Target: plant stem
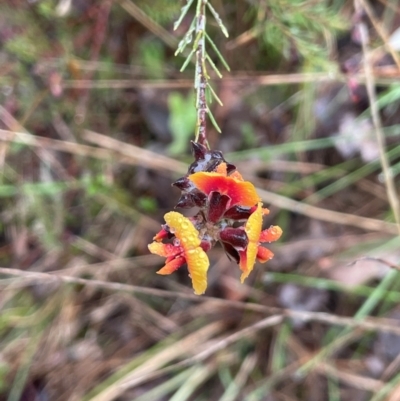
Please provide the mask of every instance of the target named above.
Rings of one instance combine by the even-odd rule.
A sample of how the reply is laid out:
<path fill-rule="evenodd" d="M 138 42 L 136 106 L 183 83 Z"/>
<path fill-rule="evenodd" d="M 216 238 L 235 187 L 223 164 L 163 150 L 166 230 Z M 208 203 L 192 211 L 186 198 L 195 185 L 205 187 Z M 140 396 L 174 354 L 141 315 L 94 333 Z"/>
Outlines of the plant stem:
<path fill-rule="evenodd" d="M 196 15 L 196 26 L 195 35 L 197 39 L 196 60 L 195 73 L 196 107 L 197 113 L 196 136 L 195 141 L 208 147 L 209 147 L 207 139 L 206 126 L 206 115 L 208 111 L 206 100 L 207 74 L 205 68 L 205 44 L 206 6 L 207 0 L 198 0 Z"/>
<path fill-rule="evenodd" d="M 207 6 L 224 35 L 228 38 L 228 32 L 217 12 L 212 6 L 208 0 L 197 0 L 196 13 L 188 30 L 178 45 L 178 48 L 175 54 L 183 53 L 186 47 L 192 40 L 193 31 L 195 34 L 195 38 L 193 46 L 181 68 L 181 73 L 192 60 L 192 56 L 195 55 L 195 73 L 194 88 L 196 92 L 196 106 L 197 116 L 195 141 L 209 148 L 206 129 L 206 115 L 208 114 L 211 121 L 217 131 L 221 131 L 207 104 L 206 93 L 207 89 L 211 90 L 209 93 L 222 107 L 222 103 L 209 83 L 210 78 L 207 72 L 206 62 L 208 62 L 219 78 L 223 77 L 221 73 L 214 62 L 206 51 L 206 38 L 209 43 L 224 66 L 229 70 L 229 67 L 215 44 L 206 32 L 206 9 Z M 186 0 L 186 4 L 182 9 L 181 14 L 174 26 L 174 31 L 179 27 L 184 17 L 195 0 Z"/>

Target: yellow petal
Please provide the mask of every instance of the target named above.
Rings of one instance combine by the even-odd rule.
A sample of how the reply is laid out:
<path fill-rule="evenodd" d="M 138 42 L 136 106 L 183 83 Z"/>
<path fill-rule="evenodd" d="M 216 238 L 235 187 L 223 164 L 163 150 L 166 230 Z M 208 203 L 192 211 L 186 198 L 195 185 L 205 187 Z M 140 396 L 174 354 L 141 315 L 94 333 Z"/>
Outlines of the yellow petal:
<path fill-rule="evenodd" d="M 207 273 L 209 266 L 209 260 L 206 254 L 202 248 L 198 247 L 197 248 L 188 250 L 185 254 L 186 260 L 188 267 L 189 272 L 192 280 L 192 284 L 195 294 L 200 295 L 204 293 L 207 287 Z"/>
<path fill-rule="evenodd" d="M 148 248 L 151 253 L 159 256 L 166 257 L 172 256 L 176 255 L 182 251 L 182 250 L 177 247 L 175 247 L 171 244 L 164 244 L 156 241 L 148 245 Z"/>
<path fill-rule="evenodd" d="M 170 228 L 171 232 L 174 233 L 175 237 L 179 239 L 183 248 L 186 250 L 198 247 L 201 242 L 199 238 L 199 233 L 190 220 L 181 214 L 177 212 L 168 212 L 164 217 L 166 222 Z"/>
<path fill-rule="evenodd" d="M 261 233 L 263 213 L 262 208 L 262 204 L 263 203 L 259 202 L 257 208 L 250 216 L 245 226 L 245 231 L 247 235 L 250 242 L 253 242 L 258 243 L 259 238 Z"/>
<path fill-rule="evenodd" d="M 204 293 L 207 287 L 207 273 L 209 266 L 209 260 L 205 252 L 200 246 L 201 241 L 199 238 L 199 233 L 189 219 L 177 212 L 169 212 L 164 217 L 166 222 L 175 236 L 179 239 L 184 250 L 184 253 L 190 275 L 192 280 L 192 284 L 195 294 L 200 295 Z"/>
<path fill-rule="evenodd" d="M 243 283 L 253 269 L 256 260 L 258 249 L 258 241 L 261 233 L 263 212 L 262 208 L 262 204 L 263 203 L 259 202 L 256 210 L 252 213 L 247 222 L 245 226 L 245 231 L 247 235 L 249 242 L 247 247 L 246 256 L 245 258 L 241 258 L 240 268 L 242 269 L 241 282 Z"/>

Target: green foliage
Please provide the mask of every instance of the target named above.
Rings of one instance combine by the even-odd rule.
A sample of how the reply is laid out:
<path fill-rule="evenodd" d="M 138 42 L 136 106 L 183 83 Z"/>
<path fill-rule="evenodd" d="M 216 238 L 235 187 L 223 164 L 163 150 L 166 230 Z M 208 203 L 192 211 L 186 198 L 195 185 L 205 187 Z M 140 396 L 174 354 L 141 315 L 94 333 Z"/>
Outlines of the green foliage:
<path fill-rule="evenodd" d="M 397 107 L 400 99 L 400 85 L 398 84 L 392 84 L 380 95 L 378 100 L 377 103 L 378 105 L 381 109 L 387 106 L 393 106 L 397 104 Z"/>
<path fill-rule="evenodd" d="M 275 49 L 286 58 L 291 58 L 294 51 L 298 52 L 304 60 L 316 67 L 328 68 L 327 59 L 327 55 L 329 47 L 328 38 L 337 32 L 346 28 L 346 23 L 338 12 L 342 2 L 337 2 L 333 4 L 325 0 L 321 1 L 287 0 L 275 1 L 269 2 L 259 1 L 259 8 L 254 8 L 252 12 L 254 16 L 254 31 L 260 38 L 266 47 L 271 47 Z"/>
<path fill-rule="evenodd" d="M 292 332 L 290 325 L 290 323 L 284 323 L 279 330 L 279 334 L 277 336 L 276 344 L 274 348 L 272 359 L 271 368 L 272 372 L 276 372 L 282 369 L 286 366 L 287 362 L 287 342 Z"/>
<path fill-rule="evenodd" d="M 180 8 L 180 1 L 162 0 L 152 0 L 151 2 L 147 0 L 136 0 L 135 3 L 138 7 L 152 19 L 160 24 L 169 24 L 175 19 L 179 12 Z"/>
<path fill-rule="evenodd" d="M 193 128 L 196 122 L 196 111 L 194 107 L 194 98 L 192 93 L 185 97 L 179 92 L 171 92 L 168 98 L 168 102 L 170 114 L 169 119 L 169 127 L 172 134 L 173 140 L 168 149 L 171 154 L 175 155 L 182 154 L 187 148 L 188 144 L 193 132 Z"/>
<path fill-rule="evenodd" d="M 245 147 L 247 148 L 251 148 L 256 146 L 257 138 L 256 139 L 256 134 L 252 125 L 251 124 L 246 122 L 247 123 L 243 123 L 241 129 L 244 140 Z"/>
<path fill-rule="evenodd" d="M 140 44 L 139 56 L 148 77 L 154 79 L 160 79 L 164 78 L 165 55 L 164 53 L 165 49 L 163 45 L 159 41 L 155 40 L 143 40 Z"/>
<path fill-rule="evenodd" d="M 139 209 L 146 213 L 150 213 L 148 214 L 155 213 L 157 210 L 157 203 L 155 199 L 151 197 L 147 196 L 141 196 L 137 201 L 137 205 Z"/>
<path fill-rule="evenodd" d="M 33 44 L 34 39 L 36 36 L 35 32 L 32 31 L 32 33 L 28 33 L 25 35 L 19 35 L 6 42 L 5 47 L 7 51 L 15 56 L 19 59 L 26 62 L 33 62 L 38 56 L 39 52 L 37 46 Z"/>
<path fill-rule="evenodd" d="M 8 382 L 7 378 L 10 368 L 7 364 L 1 361 L 0 362 L 0 392 L 6 391 L 5 390 L 8 384 Z"/>
<path fill-rule="evenodd" d="M 50 0 L 41 0 L 40 2 L 39 0 L 37 7 L 38 13 L 44 17 L 49 18 L 53 17 L 54 15 L 55 5 L 54 1 Z"/>
<path fill-rule="evenodd" d="M 88 174 L 84 176 L 83 181 L 84 186 L 86 193 L 89 197 L 95 195 L 99 193 L 107 193 L 111 190 L 110 185 L 107 184 L 106 177 L 102 174 Z"/>
<path fill-rule="evenodd" d="M 5 18 L 9 18 L 13 25 L 13 35 L 4 42 L 4 47 L 6 51 L 21 61 L 32 63 L 39 59 L 39 57 L 45 50 L 49 49 L 49 42 L 43 33 L 37 20 L 32 15 L 20 13 L 13 9 L 4 8 L 0 11 L 4 14 Z"/>

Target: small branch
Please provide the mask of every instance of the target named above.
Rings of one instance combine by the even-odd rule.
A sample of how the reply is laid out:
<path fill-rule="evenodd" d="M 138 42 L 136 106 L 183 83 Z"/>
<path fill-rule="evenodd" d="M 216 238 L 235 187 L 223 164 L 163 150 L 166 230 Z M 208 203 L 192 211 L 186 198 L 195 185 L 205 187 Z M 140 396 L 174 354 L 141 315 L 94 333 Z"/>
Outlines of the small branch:
<path fill-rule="evenodd" d="M 82 133 L 84 139 L 101 147 L 95 147 L 31 135 L 23 132 L 16 132 L 0 129 L 0 141 L 17 143 L 21 143 L 31 147 L 57 150 L 86 157 L 90 157 L 130 165 L 143 165 L 151 169 L 162 171 L 169 171 L 180 174 L 184 174 L 187 168 L 185 164 L 168 157 L 124 143 L 108 137 L 87 130 Z M 278 194 L 257 188 L 259 194 L 265 202 L 283 209 L 289 210 L 318 220 L 331 222 L 336 224 L 347 225 L 361 228 L 365 230 L 383 232 L 395 235 L 399 232 L 396 224 L 375 219 L 338 212 L 300 202 Z M 0 120 L 4 110 L 0 105 Z"/>
<path fill-rule="evenodd" d="M 302 73 L 257 75 L 256 73 L 247 72 L 246 74 L 237 74 L 222 78 L 225 85 L 235 88 L 245 86 L 249 86 L 255 89 L 261 86 L 271 86 L 282 85 L 301 84 L 310 82 L 314 83 L 325 82 L 346 82 L 347 78 L 343 74 L 319 73 Z M 193 80 L 189 79 L 160 80 L 122 79 L 101 79 L 93 81 L 81 79 L 75 80 L 65 80 L 63 84 L 63 88 L 75 88 L 112 89 L 141 88 L 174 89 L 189 88 L 193 86 Z M 388 86 L 399 82 L 400 76 L 397 72 L 394 74 L 387 74 L 382 70 L 377 69 L 376 71 L 379 76 L 375 80 L 376 84 Z M 352 79 L 359 83 L 365 83 L 365 75 L 361 73 L 351 75 Z"/>
<path fill-rule="evenodd" d="M 211 5 L 208 0 L 197 0 L 196 11 L 195 16 L 187 32 L 179 43 L 178 48 L 175 54 L 183 53 L 187 45 L 191 42 L 194 30 L 195 38 L 192 49 L 189 53 L 181 69 L 182 72 L 192 59 L 195 54 L 195 71 L 194 88 L 196 92 L 196 104 L 197 116 L 195 141 L 209 147 L 207 139 L 206 124 L 206 118 L 207 114 L 217 131 L 221 132 L 207 104 L 206 91 L 210 90 L 212 96 L 221 104 L 220 100 L 209 84 L 209 77 L 207 72 L 206 61 L 221 79 L 222 76 L 216 65 L 206 51 L 206 38 L 224 66 L 229 70 L 229 67 L 214 43 L 209 37 L 206 32 L 206 8 L 207 6 L 225 36 L 229 36 L 227 30 L 218 14 Z M 194 0 L 187 0 L 186 5 L 182 8 L 180 16 L 174 26 L 174 30 L 179 26 Z"/>
<path fill-rule="evenodd" d="M 0 275 L 15 277 L 23 281 L 22 284 L 18 279 L 13 283 L 6 281 L 8 287 L 2 289 L 2 291 L 18 288 L 22 285 L 26 285 L 37 281 L 41 283 L 48 281 L 63 283 L 80 284 L 88 287 L 101 288 L 106 290 L 149 295 L 163 298 L 184 299 L 196 302 L 209 302 L 221 307 L 228 307 L 275 315 L 258 323 L 263 327 L 267 327 L 273 324 L 279 324 L 282 316 L 294 318 L 304 321 L 316 321 L 327 324 L 367 330 L 386 332 L 400 335 L 400 328 L 397 321 L 393 319 L 380 318 L 374 317 L 367 317 L 361 320 L 355 318 L 339 316 L 321 312 L 302 311 L 265 306 L 260 304 L 226 300 L 207 296 L 199 297 L 193 294 L 163 290 L 114 282 L 86 279 L 58 274 L 27 271 L 16 269 L 0 267 Z M 257 324 L 254 328 L 260 328 Z"/>
<path fill-rule="evenodd" d="M 198 3 L 196 15 L 196 27 L 195 31 L 197 40 L 196 61 L 195 70 L 196 77 L 195 79 L 196 101 L 197 117 L 196 136 L 195 141 L 208 147 L 206 128 L 206 121 L 207 107 L 206 98 L 207 78 L 207 74 L 205 70 L 205 38 L 206 16 L 205 14 L 206 10 L 206 0 L 199 0 Z"/>
<path fill-rule="evenodd" d="M 400 58 L 397 52 L 390 43 L 390 38 L 385 29 L 383 24 L 379 22 L 375 16 L 374 12 L 367 0 L 360 0 L 363 8 L 368 16 L 376 31 L 383 41 L 385 46 L 387 50 L 391 55 L 396 64 L 398 69 L 400 70 Z"/>

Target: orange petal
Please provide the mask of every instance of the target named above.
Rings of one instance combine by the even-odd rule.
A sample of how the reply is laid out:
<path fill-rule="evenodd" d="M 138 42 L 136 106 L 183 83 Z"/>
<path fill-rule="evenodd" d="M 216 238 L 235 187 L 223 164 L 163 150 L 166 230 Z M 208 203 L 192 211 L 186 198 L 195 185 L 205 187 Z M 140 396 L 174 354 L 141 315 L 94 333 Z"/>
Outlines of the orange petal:
<path fill-rule="evenodd" d="M 180 247 L 177 247 L 171 244 L 165 244 L 158 242 L 154 242 L 148 245 L 148 247 L 149 251 L 153 254 L 160 255 L 158 256 L 167 257 L 174 256 L 182 252 L 184 250 Z"/>
<path fill-rule="evenodd" d="M 282 229 L 278 226 L 271 226 L 271 227 L 267 229 L 262 231 L 259 238 L 259 242 L 272 242 L 277 240 L 281 237 L 282 233 Z"/>
<path fill-rule="evenodd" d="M 185 258 L 183 257 L 179 257 L 174 259 L 169 262 L 162 268 L 158 271 L 157 270 L 157 274 L 163 275 L 167 275 L 172 273 L 175 271 L 185 263 Z"/>
<path fill-rule="evenodd" d="M 257 260 L 262 263 L 264 263 L 273 258 L 274 254 L 268 249 L 261 246 L 258 247 L 257 256 Z"/>
<path fill-rule="evenodd" d="M 183 248 L 187 250 L 198 247 L 201 242 L 199 238 L 199 233 L 189 219 L 185 217 L 181 214 L 177 212 L 168 212 L 164 217 L 166 222 L 170 228 L 170 230 L 180 241 Z"/>
<path fill-rule="evenodd" d="M 262 225 L 262 216 L 263 218 L 262 204 L 263 203 L 259 202 L 256 210 L 252 213 L 247 222 L 245 226 L 245 231 L 247 235 L 249 241 L 246 252 L 246 257 L 241 257 L 240 264 L 239 264 L 242 271 L 241 282 L 243 283 L 253 269 L 256 260 L 258 249 L 258 242 L 261 231 Z"/>
<path fill-rule="evenodd" d="M 207 287 L 207 273 L 209 266 L 209 260 L 206 254 L 201 247 L 197 247 L 197 248 L 189 250 L 185 253 L 186 261 L 188 265 L 188 269 L 192 280 L 192 284 L 195 294 L 200 295 L 204 293 Z"/>
<path fill-rule="evenodd" d="M 230 176 L 230 177 L 235 179 L 239 181 L 244 181 L 242 176 L 237 170 L 233 172 Z"/>
<path fill-rule="evenodd" d="M 222 175 L 227 176 L 227 167 L 226 163 L 222 163 L 217 166 L 216 171 L 217 173 Z"/>
<path fill-rule="evenodd" d="M 252 206 L 261 200 L 257 194 L 254 185 L 247 181 L 240 181 L 230 176 L 226 177 L 214 172 L 206 173 L 208 172 L 200 172 L 192 174 L 188 177 L 198 189 L 208 195 L 214 191 L 227 195 L 231 198 L 230 208 L 235 205 L 248 206 Z"/>

